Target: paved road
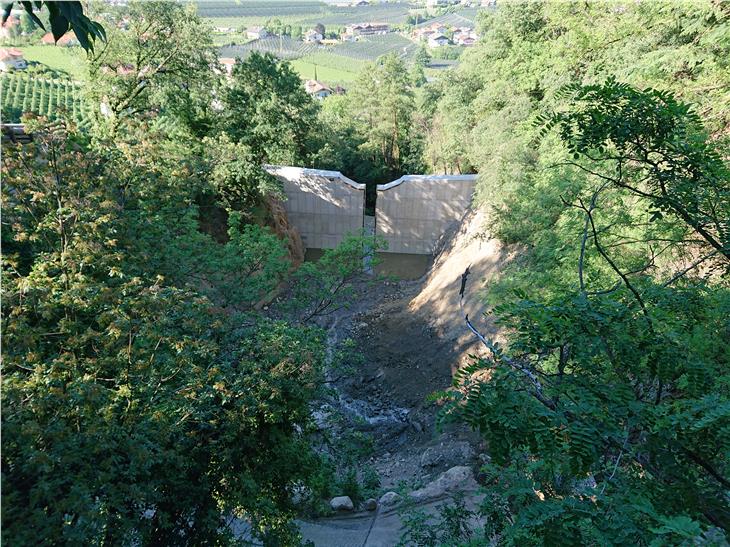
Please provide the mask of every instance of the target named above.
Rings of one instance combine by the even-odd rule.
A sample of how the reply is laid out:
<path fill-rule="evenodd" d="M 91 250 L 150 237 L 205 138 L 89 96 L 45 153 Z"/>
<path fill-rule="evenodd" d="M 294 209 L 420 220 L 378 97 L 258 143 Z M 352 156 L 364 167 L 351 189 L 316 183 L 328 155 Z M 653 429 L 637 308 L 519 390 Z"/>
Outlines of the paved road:
<path fill-rule="evenodd" d="M 317 547 L 394 547 L 400 539 L 402 532 L 402 526 L 397 507 L 385 509 L 381 507 L 376 512 L 362 512 L 344 514 L 340 516 L 321 519 L 314 521 L 296 521 L 305 541 L 310 541 Z M 446 495 L 423 504 L 419 504 L 417 508 L 429 514 L 436 514 L 439 505 L 450 498 Z M 235 534 L 240 538 L 251 539 L 248 533 L 249 529 L 246 523 L 239 520 L 232 524 Z M 466 501 L 467 506 L 474 510 L 477 504 L 478 497 L 469 497 Z"/>

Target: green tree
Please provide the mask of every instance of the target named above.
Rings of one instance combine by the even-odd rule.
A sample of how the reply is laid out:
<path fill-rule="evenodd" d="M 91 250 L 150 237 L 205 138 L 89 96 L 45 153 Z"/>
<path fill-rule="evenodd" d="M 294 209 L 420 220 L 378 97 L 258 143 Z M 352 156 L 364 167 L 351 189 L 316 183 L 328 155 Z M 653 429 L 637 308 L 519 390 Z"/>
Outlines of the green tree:
<path fill-rule="evenodd" d="M 416 147 L 411 132 L 415 106 L 414 96 L 406 67 L 402 59 L 393 53 L 380 58 L 371 68 L 363 71 L 348 95 L 351 110 L 357 121 L 357 130 L 363 137 L 363 143 L 360 147 L 371 159 L 374 164 L 382 164 L 385 176 L 397 176 L 411 170 L 416 171 L 420 163 L 420 150 Z"/>
<path fill-rule="evenodd" d="M 431 56 L 425 44 L 426 43 L 421 43 L 414 57 L 414 63 L 424 68 L 429 64 L 431 60 Z"/>
<path fill-rule="evenodd" d="M 294 165 L 304 163 L 313 151 L 318 106 L 305 91 L 298 75 L 287 62 L 280 61 L 268 53 L 264 55 L 254 52 L 246 60 L 235 63 L 231 83 L 223 97 L 224 108 L 222 127 L 234 142 L 247 147 L 250 151 L 252 161 L 258 163 L 276 163 Z"/>
<path fill-rule="evenodd" d="M 26 120 L 35 137 L 33 144 L 9 148 L 3 155 L 2 203 L 8 228 L 3 230 L 3 387 L 2 391 L 3 541 L 8 543 L 188 545 L 231 540 L 224 516 L 235 515 L 248 519 L 255 534 L 273 543 L 293 544 L 297 532 L 290 527 L 292 492 L 320 468 L 306 435 L 310 421 L 309 403 L 319 389 L 324 347 L 320 330 L 260 318 L 251 306 L 275 285 L 280 274 L 288 269 L 282 242 L 254 226 L 242 226 L 233 214 L 229 243 L 223 247 L 198 231 L 194 196 L 206 182 L 198 178 L 197 157 L 186 160 L 166 150 L 170 145 L 152 135 L 145 143 L 90 150 L 81 135 L 67 135 L 62 126 L 44 127 Z"/>
<path fill-rule="evenodd" d="M 423 66 L 419 64 L 414 64 L 410 72 L 410 77 L 412 82 L 415 87 L 420 87 L 427 82 L 425 71 Z"/>
<path fill-rule="evenodd" d="M 507 351 L 478 334 L 491 355 L 461 372 L 461 394 L 454 398 L 453 412 L 484 434 L 495 462 L 488 472 L 506 477 L 488 489 L 488 524 L 510 544 L 549 543 L 570 537 L 577 546 L 596 541 L 611 544 L 674 543 L 694 539 L 712 526 L 728 530 L 730 519 L 724 495 L 730 483 L 730 445 L 725 438 L 730 424 L 727 320 L 730 292 L 718 275 L 703 279 L 696 270 L 715 261 L 709 271 L 723 272 L 730 268 L 723 226 L 730 217 L 727 167 L 689 107 L 665 92 L 641 90 L 610 80 L 603 85 L 571 86 L 568 111 L 547 115 L 545 133 L 556 126 L 575 167 L 589 174 L 589 185 L 565 204 L 583 219 L 571 226 L 579 237 L 575 245 L 577 289 L 560 291 L 543 301 L 528 298 L 524 291 L 516 291 L 517 300 L 496 307 L 494 313 L 512 333 Z M 671 256 L 691 241 L 699 257 L 665 263 L 676 270 L 662 275 L 654 242 L 663 234 L 663 252 Z M 617 205 L 627 203 L 637 198 L 642 205 L 617 211 Z M 646 206 L 653 210 L 648 233 Z M 488 370 L 488 383 L 476 378 Z"/>
<path fill-rule="evenodd" d="M 123 124 L 136 124 L 141 120 L 161 114 L 181 124 L 197 136 L 206 135 L 212 126 L 214 113 L 211 107 L 218 79 L 213 72 L 216 57 L 209 28 L 195 13 L 194 7 L 168 2 L 132 2 L 115 15 L 115 20 L 124 18 L 126 28 L 113 27 L 109 34 L 106 47 L 95 52 L 88 65 L 90 85 L 86 88 L 91 104 L 100 105 L 95 113 L 101 133 L 117 137 Z"/>

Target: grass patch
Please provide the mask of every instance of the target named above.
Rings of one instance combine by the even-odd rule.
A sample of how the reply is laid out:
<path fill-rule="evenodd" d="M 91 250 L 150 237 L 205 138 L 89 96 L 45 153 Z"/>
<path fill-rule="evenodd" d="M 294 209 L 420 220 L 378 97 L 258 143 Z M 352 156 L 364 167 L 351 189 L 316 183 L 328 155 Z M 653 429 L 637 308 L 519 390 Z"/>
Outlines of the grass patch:
<path fill-rule="evenodd" d="M 302 59 L 289 60 L 292 66 L 300 75 L 304 79 L 313 79 L 315 75 L 315 68 L 317 75 L 317 80 L 331 84 L 351 82 L 357 78 L 358 73 L 340 69 L 336 69 L 312 63 Z"/>
<path fill-rule="evenodd" d="M 37 62 L 45 65 L 54 70 L 62 71 L 68 73 L 71 78 L 75 80 L 80 80 L 84 79 L 85 73 L 85 62 L 83 50 L 79 47 L 62 47 L 50 45 L 37 45 L 35 46 L 24 46 L 18 47 L 23 53 L 26 60 L 30 62 Z"/>

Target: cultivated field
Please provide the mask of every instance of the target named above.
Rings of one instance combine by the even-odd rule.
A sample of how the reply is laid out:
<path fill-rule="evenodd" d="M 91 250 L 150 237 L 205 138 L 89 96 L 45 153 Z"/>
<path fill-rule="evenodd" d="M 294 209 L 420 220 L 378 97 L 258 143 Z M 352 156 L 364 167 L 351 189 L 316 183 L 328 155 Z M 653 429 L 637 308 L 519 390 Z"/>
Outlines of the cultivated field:
<path fill-rule="evenodd" d="M 342 42 L 333 47 L 333 53 L 343 56 L 366 61 L 373 61 L 383 55 L 394 52 L 401 57 L 408 58 L 417 51 L 418 45 L 409 39 L 399 34 L 392 33 L 384 35 L 376 35 L 368 37 L 364 37 L 360 40 L 356 42 Z"/>
<path fill-rule="evenodd" d="M 326 25 L 343 25 L 368 21 L 377 21 L 398 24 L 405 22 L 411 11 L 420 7 L 405 2 L 377 4 L 365 6 L 355 6 L 341 7 L 326 4 L 322 2 L 282 0 L 258 0 L 235 3 L 228 1 L 203 1 L 196 2 L 199 15 L 212 21 L 215 26 L 224 26 L 235 27 L 262 24 L 268 20 L 276 18 L 286 23 L 294 23 L 304 26 L 320 23 Z"/>
<path fill-rule="evenodd" d="M 304 79 L 313 78 L 316 70 L 317 78 L 330 83 L 347 82 L 353 80 L 366 63 L 374 61 L 383 55 L 393 53 L 408 61 L 412 59 L 420 46 L 408 36 L 410 27 L 404 26 L 415 15 L 427 16 L 423 5 L 404 2 L 375 3 L 365 6 L 336 6 L 334 1 L 329 3 L 307 0 L 243 0 L 239 2 L 199 0 L 197 4 L 199 14 L 209 20 L 213 26 L 235 28 L 236 32 L 216 35 L 216 43 L 222 45 L 220 56 L 246 58 L 252 51 L 267 52 L 291 62 Z M 341 31 L 347 25 L 357 23 L 388 23 L 398 31 L 383 35 L 363 36 L 358 41 L 323 45 L 294 40 L 288 36 L 274 36 L 249 42 L 241 32 L 247 27 L 264 24 L 275 19 L 286 25 L 306 30 L 321 22 L 328 32 Z M 458 11 L 428 19 L 416 26 L 438 23 L 451 27 L 464 27 L 475 28 L 480 8 L 458 8 Z M 436 64 L 429 68 L 429 76 L 434 77 L 443 66 Z"/>
<path fill-rule="evenodd" d="M 67 114 L 80 125 L 85 125 L 88 117 L 84 103 L 81 96 L 81 87 L 79 83 L 67 79 L 49 78 L 17 72 L 0 75 L 0 95 L 2 95 L 4 119 L 7 122 L 18 122 L 20 112 L 31 112 L 51 118 L 56 118 L 63 114 Z"/>
<path fill-rule="evenodd" d="M 36 62 L 45 65 L 51 69 L 64 72 L 74 79 L 79 79 L 83 78 L 84 69 L 83 52 L 80 47 L 60 47 L 52 45 L 36 45 L 32 46 L 21 46 L 17 47 L 22 51 L 25 58 L 28 62 Z"/>
<path fill-rule="evenodd" d="M 420 27 L 424 27 L 429 26 L 435 23 L 444 25 L 448 27 L 464 27 L 475 28 L 476 24 L 477 10 L 472 8 L 462 10 L 458 13 L 450 13 L 429 19 L 415 26 Z"/>

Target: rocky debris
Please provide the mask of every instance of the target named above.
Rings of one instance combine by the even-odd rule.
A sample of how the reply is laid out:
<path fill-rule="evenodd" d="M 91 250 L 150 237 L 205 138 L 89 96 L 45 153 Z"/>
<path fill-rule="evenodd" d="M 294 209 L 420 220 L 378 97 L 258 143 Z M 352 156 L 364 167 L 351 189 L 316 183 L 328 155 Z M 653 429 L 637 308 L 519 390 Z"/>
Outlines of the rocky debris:
<path fill-rule="evenodd" d="M 328 404 L 324 404 L 317 410 L 312 411 L 312 417 L 317 428 L 317 429 L 321 431 L 329 428 L 331 419 L 335 411 L 332 406 Z"/>
<path fill-rule="evenodd" d="M 442 443 L 439 445 L 426 448 L 422 454 L 420 460 L 421 467 L 425 469 L 432 468 L 441 467 L 441 469 L 463 464 L 470 461 L 474 458 L 474 452 L 470 444 L 465 441 L 453 441 L 448 443 Z"/>
<path fill-rule="evenodd" d="M 299 485 L 294 487 L 291 497 L 291 501 L 293 505 L 298 506 L 304 503 L 307 499 L 311 493 L 307 487 Z"/>
<path fill-rule="evenodd" d="M 377 508 L 377 502 L 378 501 L 373 498 L 368 498 L 363 504 L 364 509 L 368 511 L 375 511 Z"/>
<path fill-rule="evenodd" d="M 380 497 L 379 502 L 380 506 L 385 507 L 390 507 L 400 502 L 402 497 L 396 492 L 391 491 L 384 494 Z"/>
<path fill-rule="evenodd" d="M 435 467 L 444 460 L 443 454 L 439 453 L 435 448 L 429 446 L 423 453 L 420 459 L 420 466 L 424 468 Z"/>
<path fill-rule="evenodd" d="M 354 510 L 354 504 L 349 496 L 339 496 L 332 499 L 330 503 L 331 508 L 335 511 L 350 511 Z"/>
<path fill-rule="evenodd" d="M 421 503 L 444 496 L 448 492 L 458 489 L 464 491 L 477 489 L 478 485 L 475 479 L 471 468 L 466 466 L 455 466 L 443 473 L 435 480 L 423 487 L 410 493 L 409 496 L 414 502 Z"/>
<path fill-rule="evenodd" d="M 415 432 L 419 434 L 423 432 L 426 428 L 421 420 L 417 416 L 414 412 L 410 412 L 407 418 L 408 422 Z"/>

